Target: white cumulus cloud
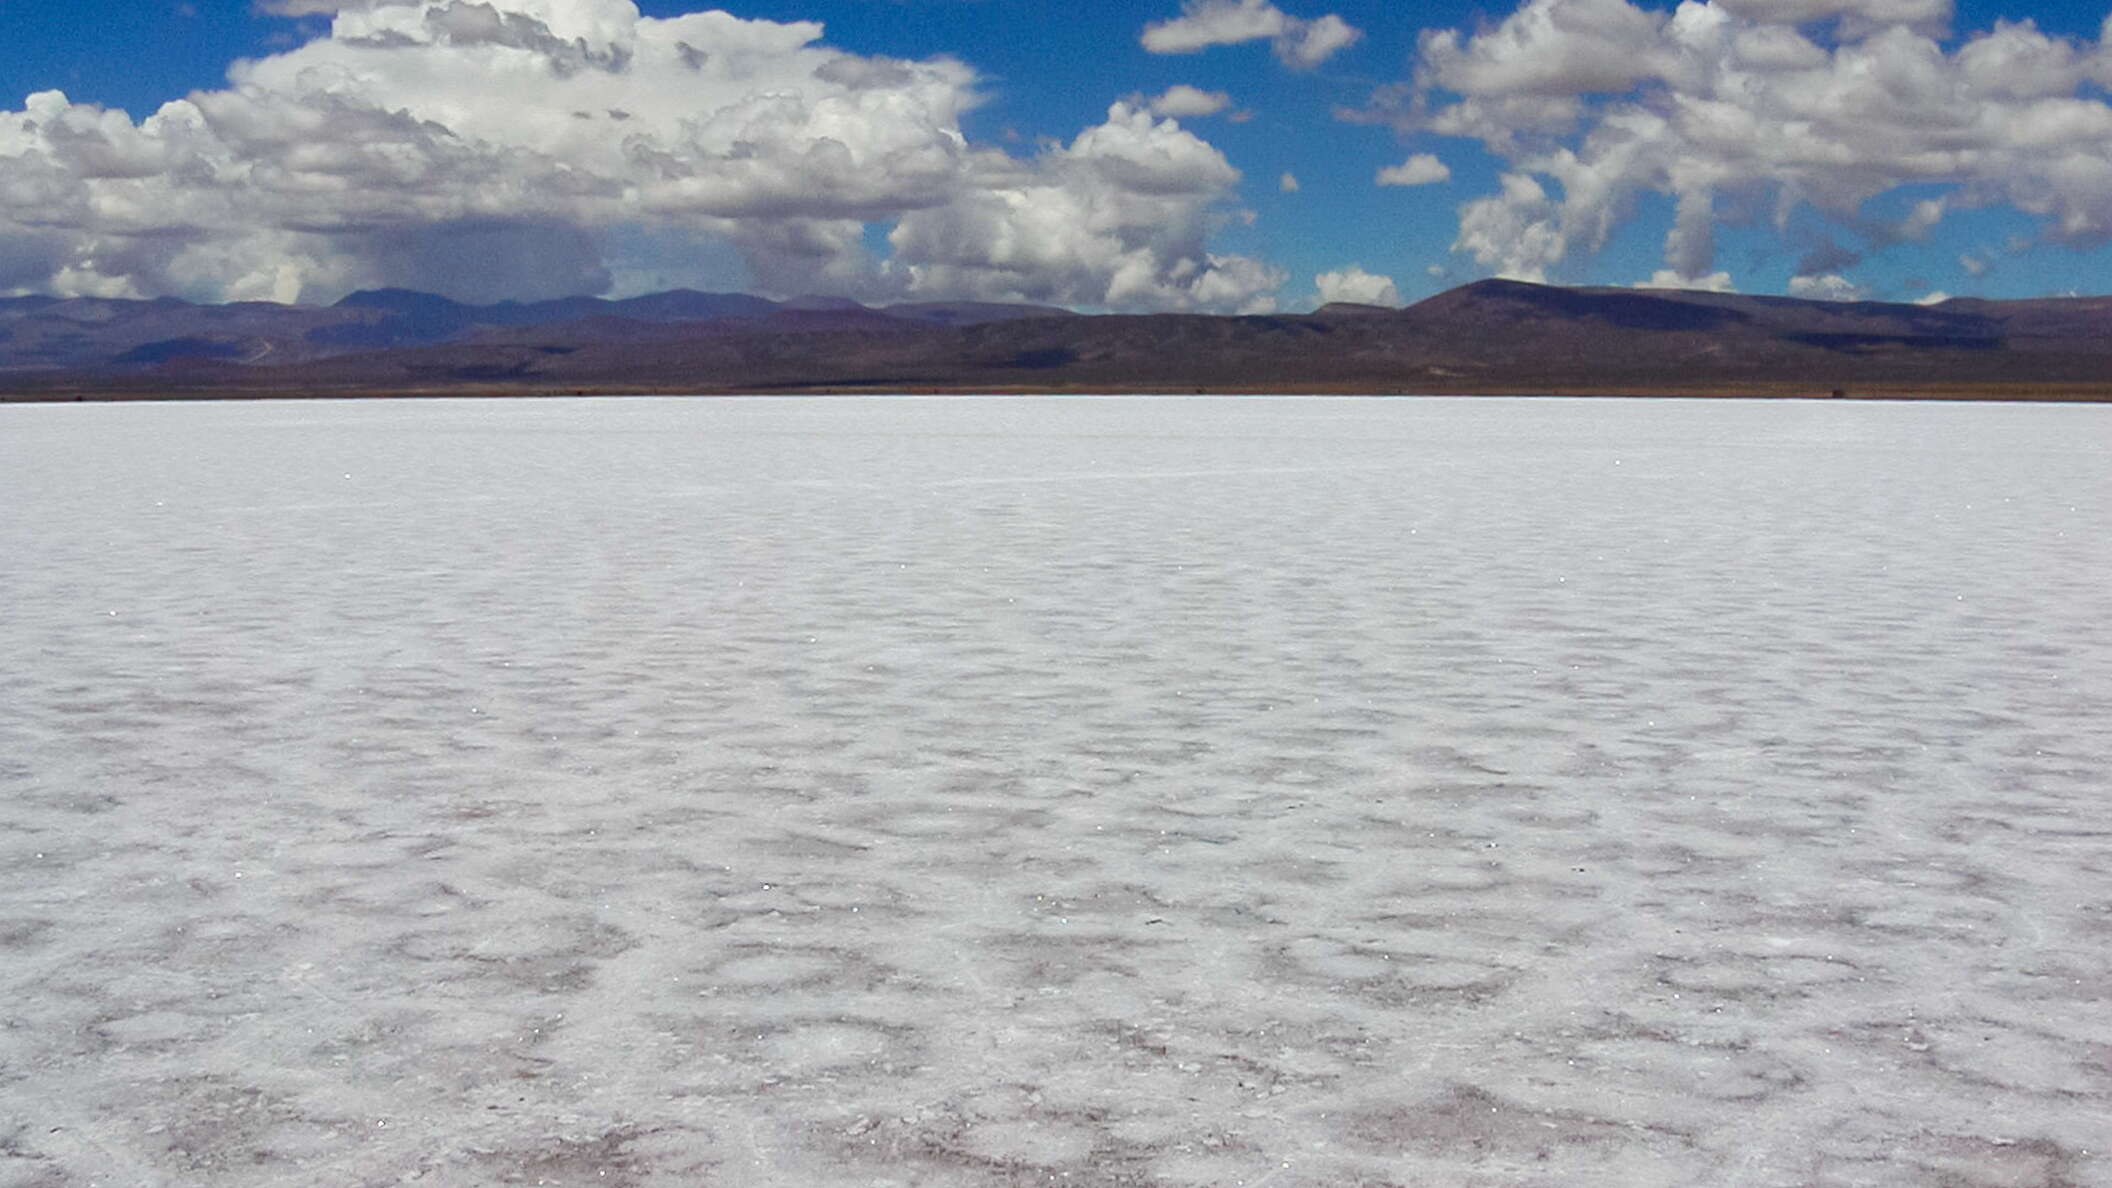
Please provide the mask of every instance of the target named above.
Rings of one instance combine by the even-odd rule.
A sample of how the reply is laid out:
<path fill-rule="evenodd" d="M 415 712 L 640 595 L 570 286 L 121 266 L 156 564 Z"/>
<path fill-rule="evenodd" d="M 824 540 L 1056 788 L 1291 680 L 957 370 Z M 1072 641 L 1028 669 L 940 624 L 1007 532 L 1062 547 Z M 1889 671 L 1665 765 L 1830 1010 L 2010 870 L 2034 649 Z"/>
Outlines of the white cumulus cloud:
<path fill-rule="evenodd" d="M 1356 43 L 1362 36 L 1362 31 L 1351 25 L 1335 14 L 1327 14 L 1309 21 L 1293 22 L 1288 32 L 1277 39 L 1276 52 L 1281 60 L 1296 69 L 1308 69 L 1318 66 L 1336 53 Z"/>
<path fill-rule="evenodd" d="M 1227 93 L 1220 91 L 1208 91 L 1186 84 L 1176 84 L 1163 93 L 1149 100 L 1148 107 L 1154 114 L 1172 117 L 1206 117 L 1220 113 L 1230 106 L 1232 101 Z"/>
<path fill-rule="evenodd" d="M 1947 30 L 1952 13 L 1952 0 L 1717 0 L 1727 11 L 1762 24 L 1797 25 L 1839 20 L 1843 35 L 1853 36 L 1891 27 L 1905 27 L 1926 35 L 1940 35 Z"/>
<path fill-rule="evenodd" d="M 1791 278 L 1788 285 L 1789 296 L 1815 300 L 1834 301 L 1860 301 L 1868 296 L 1868 290 L 1840 275 L 1830 273 L 1819 275 L 1799 274 Z"/>
<path fill-rule="evenodd" d="M 255 7 L 260 11 L 276 15 L 296 17 L 333 14 L 340 11 L 362 9 L 375 7 L 386 0 L 257 0 Z"/>
<path fill-rule="evenodd" d="M 1218 150 L 1169 121 L 1125 103 L 1116 103 L 1103 123 L 1027 162 L 987 153 L 976 157 L 974 184 L 961 187 L 950 201 L 907 212 L 889 238 L 897 259 L 905 262 L 910 292 L 1120 308 L 1255 310 L 1272 307 L 1271 293 L 1285 277 L 1260 261 L 1206 250 L 1212 208 L 1240 177 Z"/>
<path fill-rule="evenodd" d="M 1063 149 L 1024 159 L 966 139 L 960 118 L 979 101 L 977 72 L 951 57 L 904 61 L 831 49 L 817 23 L 743 20 L 719 11 L 644 18 L 630 0 L 278 0 L 280 12 L 334 13 L 328 33 L 282 54 L 235 64 L 226 87 L 170 102 L 143 120 L 45 91 L 0 116 L 0 292 L 328 300 L 357 287 L 405 284 L 471 300 L 605 291 L 619 275 L 667 275 L 670 244 L 732 244 L 763 292 L 954 296 L 1012 293 L 1122 307 L 1240 308 L 1266 296 L 1269 267 L 1210 252 L 1206 239 L 1239 177 L 1213 146 L 1125 105 Z M 892 255 L 876 261 L 867 246 L 870 226 L 895 224 Z M 1021 245 L 1045 218 L 1064 228 L 1058 243 Z M 979 253 L 996 271 L 965 268 Z"/>
<path fill-rule="evenodd" d="M 1562 225 L 1560 205 L 1528 173 L 1514 172 L 1503 175 L 1499 194 L 1470 200 L 1461 206 L 1455 250 L 1467 252 L 1505 278 L 1545 283 L 1549 269 L 1565 258 L 1570 248 L 1569 234 Z"/>
<path fill-rule="evenodd" d="M 1444 182 L 1452 177 L 1449 167 L 1432 153 L 1412 154 L 1400 164 L 1383 168 L 1376 173 L 1375 181 L 1378 186 L 1411 187 Z"/>
<path fill-rule="evenodd" d="M 1540 277 L 1567 260 L 1597 252 L 1650 194 L 1671 198 L 1675 214 L 1664 244 L 1665 267 L 1684 279 L 1711 276 L 1717 227 L 1771 223 L 1781 230 L 1798 210 L 1812 210 L 1867 238 L 1873 249 L 1920 238 L 1955 211 L 2006 204 L 2038 219 L 2045 238 L 2086 247 L 2112 238 L 2112 51 L 2104 41 L 2050 36 L 2028 21 L 2004 22 L 1951 43 L 1943 40 L 1952 15 L 1948 0 L 1688 0 L 1669 12 L 1618 0 L 1525 0 L 1510 16 L 1476 33 L 1440 29 L 1423 34 L 1412 79 L 1380 90 L 1356 118 L 1477 140 L 1506 164 L 1497 191 L 1464 204 L 1455 248 L 1502 275 Z M 1943 188 L 1889 224 L 1864 215 L 1865 203 L 1906 186 Z"/>
<path fill-rule="evenodd" d="M 1184 0 L 1181 17 L 1149 24 L 1139 39 L 1145 50 L 1157 54 L 1194 53 L 1211 47 L 1263 40 L 1271 41 L 1278 60 L 1296 69 L 1310 69 L 1360 39 L 1363 33 L 1334 13 L 1308 20 L 1290 16 L 1267 0 Z"/>
<path fill-rule="evenodd" d="M 1321 273 L 1315 276 L 1316 289 L 1323 304 L 1339 302 L 1371 305 L 1398 306 L 1401 300 L 1396 284 L 1390 277 L 1367 272 L 1360 266 L 1353 264 L 1343 269 Z"/>
<path fill-rule="evenodd" d="M 1634 286 L 1640 288 L 1734 293 L 1736 289 L 1729 272 L 1721 270 L 1700 276 L 1687 276 L 1669 268 L 1655 271 L 1650 279 Z"/>

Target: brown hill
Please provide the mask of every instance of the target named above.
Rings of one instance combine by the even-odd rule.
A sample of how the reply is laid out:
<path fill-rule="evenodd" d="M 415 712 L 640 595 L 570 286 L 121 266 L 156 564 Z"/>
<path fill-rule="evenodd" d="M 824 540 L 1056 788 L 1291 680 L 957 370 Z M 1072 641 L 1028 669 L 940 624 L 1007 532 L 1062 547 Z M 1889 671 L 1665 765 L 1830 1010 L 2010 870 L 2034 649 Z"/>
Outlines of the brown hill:
<path fill-rule="evenodd" d="M 0 381 L 31 398 L 84 394 L 330 394 L 414 392 L 969 390 L 1769 393 L 2098 398 L 2112 391 L 2112 298 L 1948 302 L 1932 306 L 1609 288 L 1575 289 L 1485 280 L 1399 310 L 1337 305 L 1306 315 L 1220 317 L 1197 315 L 1085 316 L 1025 307 L 936 306 L 876 310 L 845 302 L 794 303 L 757 314 L 663 321 L 601 312 L 546 322 L 476 323 L 447 342 L 315 357 L 186 353 L 134 365 L 16 374 Z"/>
<path fill-rule="evenodd" d="M 614 340 L 720 333 L 731 327 L 760 332 L 811 331 L 904 325 L 980 323 L 1029 316 L 1069 315 L 1047 307 L 988 303 L 921 303 L 876 310 L 842 298 L 798 298 L 781 303 L 747 295 L 678 290 L 619 300 L 579 297 L 529 303 L 507 302 L 478 306 L 408 290 L 385 289 L 353 293 L 329 308 L 260 302 L 205 306 L 172 299 L 141 301 L 88 298 L 0 298 L 0 387 L 36 382 L 17 373 L 38 371 L 111 372 L 176 365 L 189 369 L 212 362 L 281 367 L 358 354 L 458 343 L 512 343 L 604 337 Z M 644 328 L 682 326 L 672 333 Z"/>

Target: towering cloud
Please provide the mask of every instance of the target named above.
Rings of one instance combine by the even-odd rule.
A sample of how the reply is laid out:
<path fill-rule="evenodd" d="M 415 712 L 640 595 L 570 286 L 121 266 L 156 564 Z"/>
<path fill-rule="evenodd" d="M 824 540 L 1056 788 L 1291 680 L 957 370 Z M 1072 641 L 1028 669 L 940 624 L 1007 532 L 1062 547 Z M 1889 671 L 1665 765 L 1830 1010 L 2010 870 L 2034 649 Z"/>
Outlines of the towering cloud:
<path fill-rule="evenodd" d="M 2052 239 L 2083 245 L 2112 237 L 2112 109 L 2101 96 L 2112 80 L 2112 55 L 2105 43 L 2048 36 L 2029 22 L 2003 23 L 1950 44 L 1948 0 L 1689 0 L 1668 13 L 1616 0 L 1529 0 L 1503 21 L 1471 36 L 1448 30 L 1423 35 L 1413 80 L 1381 91 L 1363 117 L 1391 123 L 1404 132 L 1473 138 L 1507 163 L 1497 190 L 1462 206 L 1457 246 L 1491 271 L 1539 279 L 1567 259 L 1596 251 L 1649 193 L 1670 197 L 1675 215 L 1664 245 L 1666 277 L 1714 281 L 1715 231 L 1728 220 L 1771 219 L 1779 226 L 1807 207 L 1881 243 L 1923 235 L 1950 211 L 2006 202 L 2040 219 Z M 1887 228 L 1860 214 L 1866 201 L 1907 185 L 1944 187 L 1946 199 L 1920 203 L 1905 222 Z M 1818 275 L 1802 288 L 1837 292 L 1840 278 Z"/>
<path fill-rule="evenodd" d="M 1169 120 L 1160 120 L 1126 103 L 1116 103 L 1103 123 L 1027 162 L 987 154 L 974 161 L 975 182 L 946 203 L 907 213 L 890 237 L 897 258 L 907 261 L 913 289 L 997 299 L 1157 308 L 1209 308 L 1255 311 L 1274 307 L 1267 293 L 1283 281 L 1283 274 L 1247 258 L 1209 253 L 1205 246 L 1210 204 L 1240 176 L 1218 151 Z"/>
<path fill-rule="evenodd" d="M 627 0 L 275 0 L 281 13 L 335 12 L 329 34 L 282 55 L 236 65 L 225 88 L 173 101 L 142 121 L 45 91 L 0 118 L 0 291 L 326 300 L 363 285 L 408 284 L 469 298 L 596 292 L 670 245 L 701 239 L 734 245 L 761 287 L 778 292 L 1030 294 L 1087 304 L 1236 308 L 1258 300 L 1274 274 L 1256 262 L 1210 254 L 1205 231 L 1239 178 L 1215 149 L 1176 126 L 1121 106 L 1065 149 L 1026 160 L 966 140 L 959 120 L 978 100 L 974 70 L 948 57 L 911 61 L 846 54 L 825 46 L 820 25 L 743 20 L 715 11 L 651 20 Z M 1022 251 L 1014 238 L 1058 210 L 1081 221 L 1062 246 Z M 871 258 L 867 226 L 896 224 L 891 259 Z"/>

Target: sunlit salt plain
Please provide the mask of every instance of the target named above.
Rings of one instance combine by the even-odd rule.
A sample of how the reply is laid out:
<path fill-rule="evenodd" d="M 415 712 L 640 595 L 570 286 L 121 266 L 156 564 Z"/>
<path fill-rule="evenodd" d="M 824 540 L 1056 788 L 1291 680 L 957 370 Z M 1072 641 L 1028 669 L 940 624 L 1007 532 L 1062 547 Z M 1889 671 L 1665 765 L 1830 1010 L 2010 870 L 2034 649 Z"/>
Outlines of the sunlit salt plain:
<path fill-rule="evenodd" d="M 0 1185 L 1275 1185 L 2079 1185 L 2112 1183 L 2112 408 L 2032 406 L 1396 399 L 680 399 L 7 407 L 0 427 Z"/>

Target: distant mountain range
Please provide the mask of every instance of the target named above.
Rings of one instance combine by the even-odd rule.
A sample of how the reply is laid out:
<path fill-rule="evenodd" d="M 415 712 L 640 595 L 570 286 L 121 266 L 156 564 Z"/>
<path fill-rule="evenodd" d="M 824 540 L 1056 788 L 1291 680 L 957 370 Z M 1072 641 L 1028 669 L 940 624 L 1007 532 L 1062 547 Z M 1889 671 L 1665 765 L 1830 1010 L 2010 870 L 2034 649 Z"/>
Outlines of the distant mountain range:
<path fill-rule="evenodd" d="M 815 297 L 778 302 L 754 296 L 679 290 L 620 300 L 579 297 L 529 303 L 465 304 L 435 295 L 399 289 L 359 291 L 328 307 L 251 302 L 206 306 L 173 299 L 139 301 L 90 298 L 0 298 L 0 374 L 30 369 L 96 370 L 214 362 L 280 368 L 339 356 L 450 344 L 516 341 L 521 333 L 554 327 L 576 339 L 602 333 L 610 341 L 679 337 L 698 332 L 773 332 L 895 324 L 955 326 L 1008 318 L 1076 316 L 1055 307 L 971 303 L 919 303 L 874 310 L 848 299 Z"/>
<path fill-rule="evenodd" d="M 872 307 L 830 297 L 775 302 L 752 296 L 679 291 L 612 301 L 592 298 L 476 306 L 400 289 L 357 293 L 330 307 L 41 298 L 0 299 L 0 394 L 17 399 L 232 395 L 341 395 L 599 392 L 936 391 L 1264 391 L 1874 395 L 2100 399 L 2112 397 L 2112 297 L 1954 301 L 1931 305 L 1820 301 L 1681 291 L 1554 287 L 1489 280 L 1454 289 L 1404 309 L 1332 304 L 1304 316 L 1082 315 L 1046 306 L 945 302 Z"/>

